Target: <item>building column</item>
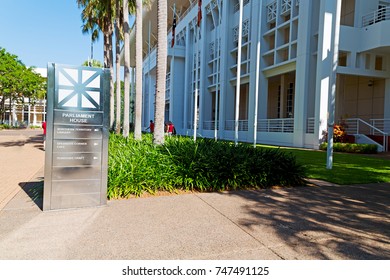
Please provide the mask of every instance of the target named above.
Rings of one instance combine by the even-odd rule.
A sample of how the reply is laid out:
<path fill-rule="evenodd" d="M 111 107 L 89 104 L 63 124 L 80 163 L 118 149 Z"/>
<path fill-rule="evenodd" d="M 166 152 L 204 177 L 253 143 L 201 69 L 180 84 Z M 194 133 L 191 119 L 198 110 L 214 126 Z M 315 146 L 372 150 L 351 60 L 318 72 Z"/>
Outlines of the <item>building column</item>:
<path fill-rule="evenodd" d="M 172 54 L 170 64 L 170 88 L 169 97 L 170 95 L 169 102 L 169 120 L 173 122 L 174 101 L 174 96 L 173 96 L 175 91 L 174 88 L 174 76 L 175 76 L 174 72 L 175 62 L 174 49 L 173 47 Z"/>
<path fill-rule="evenodd" d="M 285 74 L 282 74 L 280 77 L 280 116 L 278 117 L 282 118 L 286 118 L 286 103 L 287 99 L 286 97 Z"/>
<path fill-rule="evenodd" d="M 32 125 L 31 124 L 31 105 L 29 101 L 28 108 L 28 118 L 27 123 L 28 121 L 28 126 Z"/>
<path fill-rule="evenodd" d="M 310 50 L 311 30 L 312 26 L 311 22 L 312 4 L 313 0 L 301 0 L 299 13 L 298 36 L 296 67 L 295 88 L 294 111 L 294 132 L 293 145 L 297 147 L 303 147 L 305 144 L 305 140 L 307 117 L 307 112 L 308 94 L 310 90 L 309 84 L 313 74 L 310 72 L 311 54 Z"/>
<path fill-rule="evenodd" d="M 389 121 L 385 122 L 384 131 L 389 133 L 390 131 L 390 79 L 386 79 L 385 82 L 385 87 L 384 106 L 384 119 L 386 119 Z"/>
<path fill-rule="evenodd" d="M 12 103 L 12 125 L 15 126 L 16 126 L 16 124 L 18 120 L 17 121 L 16 107 L 16 103 L 14 100 Z"/>
<path fill-rule="evenodd" d="M 318 43 L 317 69 L 316 86 L 315 115 L 315 136 L 318 141 L 319 142 L 314 144 L 318 147 L 322 140 L 324 132 L 328 131 L 328 121 L 330 126 L 333 126 L 334 107 L 336 82 L 337 61 L 335 61 L 335 54 L 337 57 L 338 51 L 338 39 L 335 43 L 335 34 L 338 33 L 337 26 L 339 27 L 340 18 L 337 18 L 337 10 L 342 0 L 321 0 L 320 9 Z"/>
<path fill-rule="evenodd" d="M 220 96 L 219 97 L 219 114 L 218 118 L 219 126 L 218 137 L 224 139 L 225 135 L 226 108 L 226 104 L 228 99 L 227 94 L 229 83 L 227 76 L 229 70 L 228 58 L 229 52 L 228 45 L 229 23 L 228 18 L 229 20 L 229 5 L 224 4 L 222 7 L 222 17 L 220 29 L 221 38 L 220 63 L 220 78 L 219 83 L 220 81 L 219 92 Z"/>
<path fill-rule="evenodd" d="M 206 25 L 208 21 L 207 20 L 207 14 L 204 7 L 202 7 L 202 12 L 203 16 L 201 22 L 200 29 L 201 27 L 200 34 L 200 39 L 198 43 L 199 44 L 200 58 L 200 64 L 199 87 L 198 91 L 199 95 L 199 101 L 198 105 L 199 107 L 198 134 L 203 134 L 203 128 L 205 103 L 206 98 L 205 97 L 207 89 L 206 86 L 207 76 L 206 72 L 207 63 L 206 56 L 207 58 L 206 50 L 208 50 L 207 41 L 206 31 L 207 31 Z"/>
<path fill-rule="evenodd" d="M 189 109 L 189 105 L 188 103 L 190 102 L 189 95 L 189 91 L 192 80 L 191 79 L 191 61 L 192 61 L 191 57 L 190 46 L 191 46 L 190 41 L 190 24 L 186 25 L 185 45 L 185 49 L 184 74 L 184 85 L 183 112 L 183 130 L 184 134 L 188 135 L 188 130 L 187 126 L 188 120 L 188 111 L 190 112 L 192 111 L 187 109 Z"/>
<path fill-rule="evenodd" d="M 253 1 L 250 3 L 251 7 L 251 28 L 250 26 L 251 33 L 250 37 L 252 42 L 251 45 L 252 45 L 250 55 L 251 61 L 254 61 L 250 65 L 250 72 L 248 112 L 248 131 L 247 140 L 253 142 L 253 143 L 257 142 L 256 139 L 257 128 L 255 124 L 257 121 L 258 108 L 259 84 L 260 67 L 261 55 L 261 31 L 264 20 L 262 20 L 261 13 L 262 1 Z M 258 21 L 252 19 L 260 19 Z"/>

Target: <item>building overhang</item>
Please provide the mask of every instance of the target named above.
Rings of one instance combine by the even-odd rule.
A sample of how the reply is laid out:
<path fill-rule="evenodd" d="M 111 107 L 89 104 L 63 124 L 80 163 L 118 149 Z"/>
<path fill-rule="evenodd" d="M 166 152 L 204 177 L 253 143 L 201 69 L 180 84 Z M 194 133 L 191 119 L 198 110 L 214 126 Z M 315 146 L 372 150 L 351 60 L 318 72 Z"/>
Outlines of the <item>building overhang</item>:
<path fill-rule="evenodd" d="M 149 53 L 149 50 L 153 49 L 157 44 L 157 0 L 150 0 L 150 4 L 143 7 L 143 15 L 142 24 L 143 30 L 142 34 L 143 38 L 143 57 Z M 184 16 L 186 11 L 198 1 L 195 0 L 167 0 L 168 10 L 168 20 L 167 35 L 172 27 L 173 17 L 173 10 L 174 4 L 176 8 L 177 22 Z M 132 29 L 130 36 L 130 63 L 131 67 L 135 67 L 135 28 Z M 123 66 L 123 47 L 120 54 L 121 58 L 121 63 Z M 137 19 L 136 19 L 133 26 L 135 26 Z"/>
<path fill-rule="evenodd" d="M 390 36 L 387 34 L 390 29 L 390 20 L 386 20 L 364 27 L 360 28 L 356 28 L 348 26 L 341 26 L 340 31 L 340 50 L 354 50 L 360 53 L 368 52 L 379 53 L 383 53 L 387 54 L 390 53 Z"/>

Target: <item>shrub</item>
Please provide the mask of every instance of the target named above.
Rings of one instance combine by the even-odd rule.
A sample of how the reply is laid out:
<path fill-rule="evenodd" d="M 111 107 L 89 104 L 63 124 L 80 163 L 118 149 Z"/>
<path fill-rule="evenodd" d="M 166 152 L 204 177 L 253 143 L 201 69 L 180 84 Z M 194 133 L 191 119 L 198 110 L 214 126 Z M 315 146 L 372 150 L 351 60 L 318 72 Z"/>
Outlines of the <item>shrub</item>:
<path fill-rule="evenodd" d="M 163 156 L 152 143 L 151 136 L 144 135 L 142 141 L 135 141 L 132 137 L 126 138 L 111 133 L 109 144 L 108 192 L 108 197 L 128 197 L 131 195 L 139 195 L 145 192 L 153 193 L 161 189 L 173 190 L 169 178 L 172 177 L 169 158 Z"/>
<path fill-rule="evenodd" d="M 0 130 L 3 129 L 9 129 L 12 127 L 10 125 L 6 124 L 0 124 Z"/>
<path fill-rule="evenodd" d="M 108 197 L 127 197 L 131 195 L 139 195 L 145 192 L 153 193 L 159 190 L 169 191 L 171 192 L 177 189 L 203 191 L 218 191 L 248 188 L 265 188 L 277 185 L 284 186 L 304 185 L 304 168 L 297 163 L 294 156 L 277 149 L 254 148 L 247 144 L 240 144 L 236 146 L 231 142 L 223 141 L 215 141 L 211 139 L 199 139 L 195 142 L 189 137 L 168 137 L 163 146 L 153 146 L 151 135 L 143 135 L 142 141 L 136 141 L 131 138 L 127 139 L 112 134 L 110 138 L 109 157 L 109 164 Z"/>
<path fill-rule="evenodd" d="M 333 150 L 336 152 L 356 153 L 363 154 L 373 154 L 377 153 L 377 146 L 374 144 L 364 144 L 344 143 L 334 143 L 333 146 Z M 327 143 L 323 143 L 319 146 L 321 150 L 326 150 L 327 148 Z"/>
<path fill-rule="evenodd" d="M 294 157 L 277 149 L 272 149 L 254 148 L 247 144 L 240 144 L 235 147 L 233 143 L 224 141 L 215 141 L 212 139 L 198 139 L 195 143 L 191 138 L 175 137 L 166 142 L 164 148 L 171 158 L 175 167 L 177 177 L 181 185 L 186 189 L 195 189 L 203 191 L 214 191 L 243 188 L 264 188 L 276 185 L 292 186 L 293 185 L 302 184 L 303 170 L 301 166 L 297 164 Z"/>
<path fill-rule="evenodd" d="M 340 123 L 342 124 L 335 124 L 333 127 L 333 141 L 336 143 L 342 143 L 346 142 L 347 134 L 345 130 L 346 126 L 347 125 L 343 122 Z M 328 131 L 323 131 L 323 140 L 326 141 L 328 140 Z"/>

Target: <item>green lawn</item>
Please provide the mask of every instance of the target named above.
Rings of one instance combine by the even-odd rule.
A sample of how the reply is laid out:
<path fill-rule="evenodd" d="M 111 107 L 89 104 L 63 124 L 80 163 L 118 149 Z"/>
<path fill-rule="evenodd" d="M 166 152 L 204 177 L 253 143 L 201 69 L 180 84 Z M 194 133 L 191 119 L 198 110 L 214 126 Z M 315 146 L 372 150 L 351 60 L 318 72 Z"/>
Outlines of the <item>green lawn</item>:
<path fill-rule="evenodd" d="M 303 150 L 290 148 L 279 148 L 296 156 L 298 162 L 302 163 L 307 168 L 307 178 L 318 179 L 338 184 L 354 184 L 367 183 L 390 182 L 390 160 L 386 159 L 382 159 L 375 156 L 367 155 L 350 154 L 340 153 L 334 153 L 333 160 L 333 166 L 332 170 L 326 169 L 326 151 Z"/>

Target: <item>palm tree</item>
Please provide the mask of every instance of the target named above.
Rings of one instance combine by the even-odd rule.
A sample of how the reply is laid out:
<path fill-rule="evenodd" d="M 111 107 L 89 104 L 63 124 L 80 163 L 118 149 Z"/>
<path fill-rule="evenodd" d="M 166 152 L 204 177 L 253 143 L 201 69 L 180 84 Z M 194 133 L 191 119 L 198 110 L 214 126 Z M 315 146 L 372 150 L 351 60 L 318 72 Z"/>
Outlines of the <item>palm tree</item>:
<path fill-rule="evenodd" d="M 113 128 L 115 116 L 114 112 L 115 106 L 114 86 L 114 82 L 113 75 L 114 77 L 113 60 L 113 21 L 112 23 L 113 17 L 113 9 L 112 0 L 100 0 L 103 5 L 103 23 L 104 45 L 104 62 L 106 68 L 109 68 L 110 72 L 110 128 Z"/>
<path fill-rule="evenodd" d="M 157 85 L 155 97 L 155 125 L 154 136 L 153 140 L 155 144 L 164 144 L 164 114 L 165 100 L 166 78 L 167 49 L 167 1 L 163 0 L 157 0 L 157 10 L 158 14 L 157 17 L 158 23 L 157 46 L 157 72 L 156 83 Z"/>
<path fill-rule="evenodd" d="M 123 136 L 128 138 L 130 128 L 129 127 L 130 106 L 129 102 L 130 96 L 130 30 L 128 17 L 129 13 L 129 0 L 123 0 L 123 14 L 124 18 L 123 22 L 124 34 L 124 88 L 124 109 L 123 132 Z"/>
<path fill-rule="evenodd" d="M 112 129 L 115 115 L 114 112 L 114 91 L 113 72 L 114 74 L 113 65 L 113 45 L 112 41 L 113 33 L 113 0 L 77 0 L 79 7 L 83 7 L 82 18 L 85 28 L 92 30 L 94 28 L 98 28 L 103 32 L 104 40 L 103 51 L 104 49 L 104 67 L 109 68 L 110 70 L 110 126 Z"/>
<path fill-rule="evenodd" d="M 134 138 L 139 141 L 142 137 L 141 131 L 142 111 L 142 53 L 143 49 L 142 34 L 142 4 L 143 6 L 142 0 L 136 0 L 136 20 L 137 18 L 136 27 L 136 86 L 135 109 L 135 117 Z"/>
<path fill-rule="evenodd" d="M 121 94 L 120 71 L 120 51 L 121 31 L 120 33 L 123 18 L 120 4 L 120 0 L 116 0 L 115 3 L 116 6 L 115 25 L 116 50 L 115 54 L 116 58 L 116 115 L 115 130 L 116 134 L 120 134 L 121 126 Z"/>
<path fill-rule="evenodd" d="M 87 18 L 82 28 L 82 32 L 83 34 L 90 33 L 91 35 L 91 54 L 89 63 L 84 66 L 92 66 L 92 62 L 94 61 L 93 56 L 93 45 L 99 38 L 99 30 L 93 18 L 89 18 L 88 20 Z"/>

